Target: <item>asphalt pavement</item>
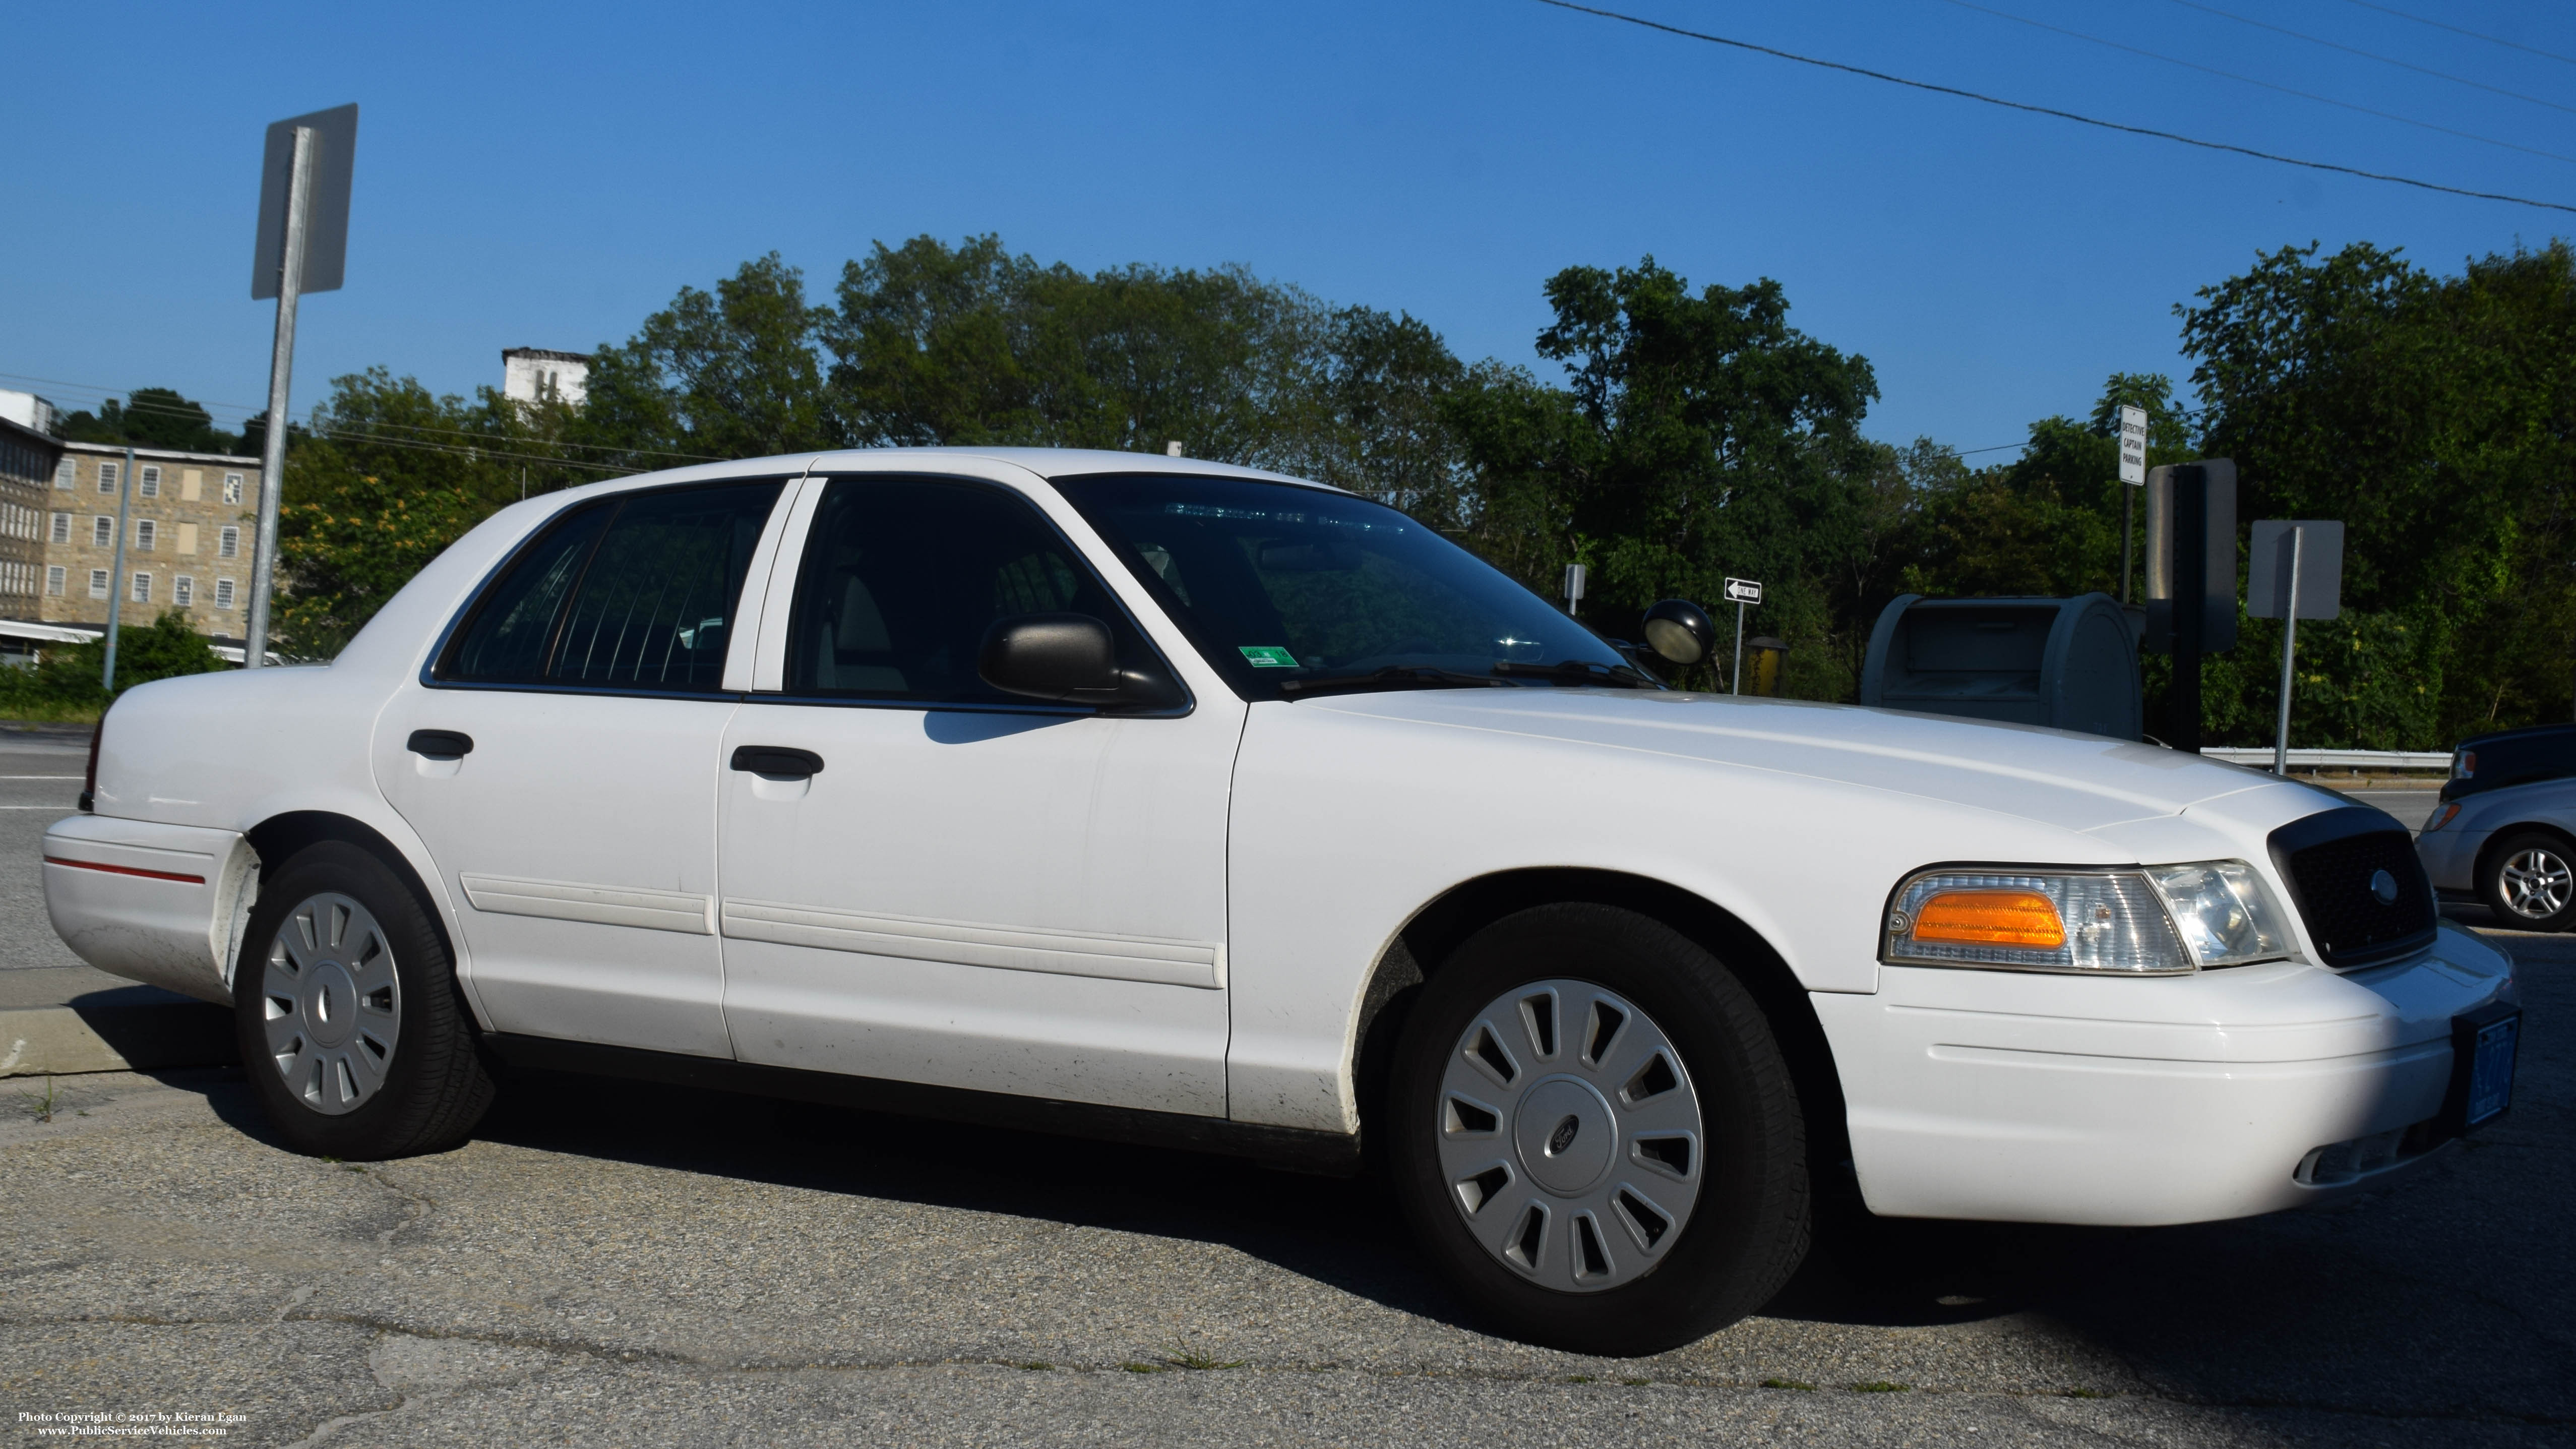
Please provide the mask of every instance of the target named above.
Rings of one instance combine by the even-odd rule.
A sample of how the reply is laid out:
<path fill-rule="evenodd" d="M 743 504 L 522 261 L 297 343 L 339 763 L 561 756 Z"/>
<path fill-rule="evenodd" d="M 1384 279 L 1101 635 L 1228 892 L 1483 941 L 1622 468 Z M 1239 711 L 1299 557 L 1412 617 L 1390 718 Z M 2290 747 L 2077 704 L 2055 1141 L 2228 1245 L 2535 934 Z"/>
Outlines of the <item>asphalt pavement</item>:
<path fill-rule="evenodd" d="M 41 876 L 41 845 L 47 825 L 75 811 L 87 764 L 88 727 L 0 729 L 0 970 L 81 966 L 81 962 L 54 935 L 44 909 Z"/>
<path fill-rule="evenodd" d="M 1426 1273 L 1375 1185 L 1290 1176 L 1228 1161 L 686 1091 L 542 1075 L 515 1079 L 473 1143 L 453 1152 L 381 1165 L 315 1161 L 278 1148 L 234 1071 L 0 1082 L 0 1422 L 31 1444 L 70 1415 L 141 1415 L 128 1427 L 219 1427 L 246 1444 L 1449 1444 L 2576 1445 L 2576 1264 L 2563 1226 L 2576 1186 L 2576 939 L 2495 933 L 2520 959 L 2528 1012 L 2516 1110 L 2506 1122 L 2340 1210 L 2150 1231 L 1882 1221 L 1829 1228 L 1807 1269 L 1765 1313 L 1684 1349 L 1642 1360 L 1580 1359 L 1492 1337 Z"/>

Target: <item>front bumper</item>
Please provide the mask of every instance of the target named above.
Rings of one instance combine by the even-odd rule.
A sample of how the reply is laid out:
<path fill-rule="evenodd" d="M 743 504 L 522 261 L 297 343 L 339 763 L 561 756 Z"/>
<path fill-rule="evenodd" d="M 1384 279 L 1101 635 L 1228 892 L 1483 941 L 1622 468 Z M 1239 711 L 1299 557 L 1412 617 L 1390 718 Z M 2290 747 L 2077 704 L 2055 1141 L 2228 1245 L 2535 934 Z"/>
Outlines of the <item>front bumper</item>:
<path fill-rule="evenodd" d="M 2288 962 L 2147 980 L 1886 966 L 1876 995 L 1812 994 L 1842 1077 L 1855 1167 L 1869 1209 L 1883 1215 L 2115 1225 L 2173 1224 L 2244 1216 L 2321 1202 L 2411 1164 L 2438 1141 L 2416 1126 L 2439 1117 L 2451 1076 L 2450 1019 L 2513 992 L 2511 959 L 2447 923 L 2430 949 L 2408 962 L 2345 974 Z M 2403 1145 L 2334 1157 L 2360 1166 L 2317 1175 L 2318 1150 L 2364 1141 Z"/>
<path fill-rule="evenodd" d="M 2418 857 L 2437 890 L 2453 896 L 2468 896 L 2476 890 L 2475 871 L 2478 856 L 2493 833 L 2490 829 L 2450 829 L 2421 833 L 2416 840 Z"/>

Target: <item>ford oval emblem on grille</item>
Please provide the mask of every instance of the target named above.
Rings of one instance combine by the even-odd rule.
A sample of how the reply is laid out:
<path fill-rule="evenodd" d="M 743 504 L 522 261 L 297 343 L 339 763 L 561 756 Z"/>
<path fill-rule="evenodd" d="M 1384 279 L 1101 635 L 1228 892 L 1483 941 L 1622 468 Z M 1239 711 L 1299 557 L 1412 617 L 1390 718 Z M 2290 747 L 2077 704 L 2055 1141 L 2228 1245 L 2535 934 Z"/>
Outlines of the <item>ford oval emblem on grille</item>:
<path fill-rule="evenodd" d="M 2373 896 L 2384 906 L 2396 904 L 2399 893 L 2399 886 L 2393 874 L 2384 868 L 2375 872 L 2370 879 L 2370 889 Z"/>

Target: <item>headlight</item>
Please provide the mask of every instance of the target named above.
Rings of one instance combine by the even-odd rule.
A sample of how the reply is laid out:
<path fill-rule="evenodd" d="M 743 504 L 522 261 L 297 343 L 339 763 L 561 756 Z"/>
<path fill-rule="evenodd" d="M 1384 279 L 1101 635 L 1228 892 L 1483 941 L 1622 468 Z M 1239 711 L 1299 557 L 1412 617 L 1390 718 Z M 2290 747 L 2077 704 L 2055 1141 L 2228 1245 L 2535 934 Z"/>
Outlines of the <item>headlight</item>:
<path fill-rule="evenodd" d="M 2170 974 L 2285 957 L 2292 950 L 2284 916 L 2259 877 L 2241 860 L 2101 871 L 1994 868 L 1945 868 L 1918 873 L 1899 887 L 1884 925 L 1882 958 L 1888 962 L 2046 971 L 2144 975 Z"/>
<path fill-rule="evenodd" d="M 2437 806 L 2422 828 L 2424 833 L 2430 833 L 2441 829 L 2459 815 L 2462 807 L 2458 802 L 2445 802 Z"/>

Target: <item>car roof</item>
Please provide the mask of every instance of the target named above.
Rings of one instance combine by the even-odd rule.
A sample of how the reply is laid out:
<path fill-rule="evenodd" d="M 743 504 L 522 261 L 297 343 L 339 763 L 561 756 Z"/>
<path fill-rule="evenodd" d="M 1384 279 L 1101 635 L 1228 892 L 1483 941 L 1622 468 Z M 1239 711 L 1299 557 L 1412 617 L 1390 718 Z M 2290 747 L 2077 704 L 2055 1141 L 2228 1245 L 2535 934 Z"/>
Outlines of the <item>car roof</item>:
<path fill-rule="evenodd" d="M 2553 723 L 2522 727 L 2472 736 L 2462 740 L 2455 749 L 2469 749 L 2490 745 L 2494 743 L 2576 735 L 2576 723 Z"/>
<path fill-rule="evenodd" d="M 999 462 L 1051 480 L 1102 474 L 1162 474 L 1269 481 L 1335 492 L 1347 491 L 1289 475 L 1209 460 L 1097 449 L 1018 447 L 905 447 L 837 450 L 740 459 L 625 476 L 577 486 L 551 496 L 561 499 L 602 496 L 637 489 L 688 483 L 830 471 L 860 463 L 879 468 L 889 458 L 920 458 L 928 468 L 945 459 Z"/>

